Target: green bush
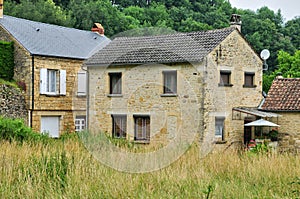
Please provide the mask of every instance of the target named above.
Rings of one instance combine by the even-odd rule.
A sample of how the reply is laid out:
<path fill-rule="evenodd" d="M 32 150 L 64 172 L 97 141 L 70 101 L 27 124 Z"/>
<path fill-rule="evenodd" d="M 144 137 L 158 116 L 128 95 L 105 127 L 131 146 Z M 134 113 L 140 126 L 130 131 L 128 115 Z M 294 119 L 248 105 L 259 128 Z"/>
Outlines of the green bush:
<path fill-rule="evenodd" d="M 14 73 L 14 47 L 13 42 L 10 42 L 0 41 L 0 78 L 2 78 L 9 81 L 13 79 Z"/>
<path fill-rule="evenodd" d="M 33 132 L 31 128 L 27 127 L 21 119 L 12 119 L 8 118 L 0 117 L 0 140 L 6 140 L 11 142 L 13 140 L 21 142 L 26 141 L 36 141 L 49 139 L 46 135 L 40 134 Z"/>

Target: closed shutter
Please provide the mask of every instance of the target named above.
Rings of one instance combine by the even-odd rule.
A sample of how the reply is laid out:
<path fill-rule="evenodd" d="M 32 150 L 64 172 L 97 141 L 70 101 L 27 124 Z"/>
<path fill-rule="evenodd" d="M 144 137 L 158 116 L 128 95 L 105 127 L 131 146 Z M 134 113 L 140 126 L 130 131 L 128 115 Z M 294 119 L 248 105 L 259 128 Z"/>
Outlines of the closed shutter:
<path fill-rule="evenodd" d="M 47 70 L 46 68 L 42 68 L 41 70 L 40 68 L 40 94 L 46 94 L 47 90 Z"/>
<path fill-rule="evenodd" d="M 86 95 L 86 72 L 82 71 L 80 72 L 78 72 L 78 86 L 77 95 L 84 96 Z"/>
<path fill-rule="evenodd" d="M 60 94 L 62 95 L 66 95 L 66 70 L 60 70 Z"/>
<path fill-rule="evenodd" d="M 41 133 L 47 134 L 50 136 L 48 137 L 57 138 L 59 137 L 59 125 L 60 117 L 58 116 L 42 116 L 41 119 Z"/>

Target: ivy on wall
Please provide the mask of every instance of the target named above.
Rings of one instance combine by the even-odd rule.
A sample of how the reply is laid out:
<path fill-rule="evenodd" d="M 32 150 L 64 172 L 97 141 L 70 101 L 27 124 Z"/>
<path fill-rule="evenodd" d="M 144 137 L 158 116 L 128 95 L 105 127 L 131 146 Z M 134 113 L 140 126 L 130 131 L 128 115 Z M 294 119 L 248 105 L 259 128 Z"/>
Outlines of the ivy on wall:
<path fill-rule="evenodd" d="M 0 78 L 4 79 L 9 81 L 13 79 L 14 73 L 14 47 L 13 42 L 0 41 Z"/>

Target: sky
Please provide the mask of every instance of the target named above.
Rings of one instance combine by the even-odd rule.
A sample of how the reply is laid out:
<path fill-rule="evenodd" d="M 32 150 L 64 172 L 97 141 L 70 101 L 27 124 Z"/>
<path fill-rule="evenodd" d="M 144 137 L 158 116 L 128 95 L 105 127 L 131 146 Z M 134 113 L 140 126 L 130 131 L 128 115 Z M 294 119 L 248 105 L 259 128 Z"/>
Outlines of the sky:
<path fill-rule="evenodd" d="M 249 9 L 255 11 L 260 8 L 264 6 L 266 6 L 270 9 L 275 11 L 275 13 L 280 9 L 284 19 L 284 21 L 287 21 L 292 19 L 297 16 L 300 16 L 300 0 L 229 0 L 233 8 L 234 7 L 244 9 Z"/>

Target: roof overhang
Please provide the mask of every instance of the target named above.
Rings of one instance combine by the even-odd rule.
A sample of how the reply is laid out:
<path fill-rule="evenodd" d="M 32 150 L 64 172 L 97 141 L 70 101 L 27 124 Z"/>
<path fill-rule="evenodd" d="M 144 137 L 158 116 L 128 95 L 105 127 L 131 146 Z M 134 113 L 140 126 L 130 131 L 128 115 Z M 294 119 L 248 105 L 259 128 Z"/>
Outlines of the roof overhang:
<path fill-rule="evenodd" d="M 237 111 L 243 113 L 255 116 L 263 118 L 268 118 L 281 117 L 281 115 L 274 113 L 270 112 L 266 112 L 258 110 L 255 106 L 255 108 L 249 107 L 235 107 L 234 106 L 233 111 Z"/>

